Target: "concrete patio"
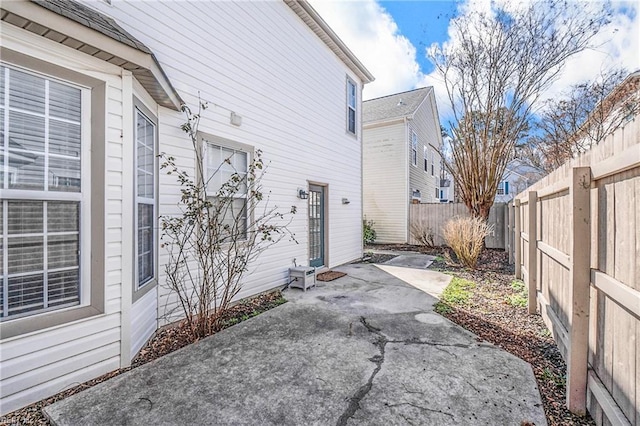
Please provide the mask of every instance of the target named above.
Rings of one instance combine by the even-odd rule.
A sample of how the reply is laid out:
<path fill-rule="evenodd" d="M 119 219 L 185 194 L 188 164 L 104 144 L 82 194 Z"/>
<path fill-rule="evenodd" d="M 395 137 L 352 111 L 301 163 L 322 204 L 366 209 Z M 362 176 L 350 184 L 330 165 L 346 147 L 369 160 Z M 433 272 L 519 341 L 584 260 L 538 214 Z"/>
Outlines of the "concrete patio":
<path fill-rule="evenodd" d="M 426 292 L 437 294 L 448 282 L 448 277 L 433 271 L 406 267 L 396 261 L 393 265 L 350 264 L 335 269 L 349 274 L 332 282 L 321 283 L 306 292 L 294 288 L 285 292 L 288 303 L 157 360 L 47 407 L 45 411 L 55 425 L 75 425 L 272 424 L 285 425 L 406 424 L 445 425 L 490 424 L 519 425 L 524 421 L 545 425 L 546 421 L 533 374 L 528 364 L 475 336 L 432 311 L 436 298 Z"/>

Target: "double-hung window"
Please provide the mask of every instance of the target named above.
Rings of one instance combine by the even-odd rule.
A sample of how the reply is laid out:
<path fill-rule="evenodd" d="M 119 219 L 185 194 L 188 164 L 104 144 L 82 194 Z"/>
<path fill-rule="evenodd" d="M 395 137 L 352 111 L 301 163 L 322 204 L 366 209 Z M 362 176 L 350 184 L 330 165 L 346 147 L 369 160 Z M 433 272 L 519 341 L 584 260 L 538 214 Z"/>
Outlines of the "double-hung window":
<path fill-rule="evenodd" d="M 155 150 L 156 142 L 156 125 L 148 116 L 136 108 L 135 113 L 136 174 L 136 239 L 137 276 L 136 291 L 155 280 L 155 253 L 156 249 L 155 224 L 156 217 L 155 206 L 156 154 Z"/>
<path fill-rule="evenodd" d="M 412 131 L 411 134 L 411 160 L 413 165 L 417 167 L 417 160 L 418 144 L 417 137 L 416 133 Z"/>
<path fill-rule="evenodd" d="M 509 193 L 509 185 L 507 181 L 503 181 L 499 183 L 497 191 L 497 195 L 508 195 Z"/>
<path fill-rule="evenodd" d="M 355 83 L 351 80 L 347 78 L 347 131 L 351 134 L 356 135 L 356 122 L 357 100 L 357 87 Z"/>
<path fill-rule="evenodd" d="M 212 200 L 215 208 L 221 208 L 219 221 L 224 228 L 227 235 L 246 237 L 248 226 L 247 177 L 249 162 L 249 155 L 247 150 L 233 148 L 229 146 L 223 146 L 214 140 L 203 139 L 205 181 L 207 193 L 207 197 Z"/>
<path fill-rule="evenodd" d="M 434 176 L 435 174 L 435 156 L 433 150 L 431 153 L 431 176 Z"/>
<path fill-rule="evenodd" d="M 428 150 L 427 146 L 423 146 L 423 153 L 424 167 L 424 171 L 427 172 L 428 170 Z"/>
<path fill-rule="evenodd" d="M 0 319 L 5 320 L 81 304 L 86 299 L 81 284 L 85 263 L 80 261 L 89 252 L 84 243 L 89 224 L 89 171 L 88 150 L 82 145 L 87 133 L 90 102 L 90 90 L 45 76 L 4 65 L 0 67 Z"/>

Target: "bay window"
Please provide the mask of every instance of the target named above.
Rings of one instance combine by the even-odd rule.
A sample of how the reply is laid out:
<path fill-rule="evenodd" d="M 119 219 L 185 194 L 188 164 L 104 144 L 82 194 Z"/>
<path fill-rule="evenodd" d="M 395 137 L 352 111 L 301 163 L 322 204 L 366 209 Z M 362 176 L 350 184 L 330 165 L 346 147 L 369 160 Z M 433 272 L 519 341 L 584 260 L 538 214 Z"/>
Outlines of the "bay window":
<path fill-rule="evenodd" d="M 83 122 L 88 116 L 90 91 L 82 87 L 7 65 L 1 65 L 0 73 L 0 318 L 4 320 L 81 304 L 84 296 L 81 284 L 83 233 L 89 219 L 88 163 L 82 140 L 87 130 Z"/>
<path fill-rule="evenodd" d="M 136 107 L 135 115 L 136 183 L 135 187 L 136 195 L 135 221 L 136 233 L 136 282 L 135 291 L 153 283 L 155 279 L 156 229 L 156 207 L 155 203 L 156 177 L 156 125 L 149 114 L 144 113 Z"/>

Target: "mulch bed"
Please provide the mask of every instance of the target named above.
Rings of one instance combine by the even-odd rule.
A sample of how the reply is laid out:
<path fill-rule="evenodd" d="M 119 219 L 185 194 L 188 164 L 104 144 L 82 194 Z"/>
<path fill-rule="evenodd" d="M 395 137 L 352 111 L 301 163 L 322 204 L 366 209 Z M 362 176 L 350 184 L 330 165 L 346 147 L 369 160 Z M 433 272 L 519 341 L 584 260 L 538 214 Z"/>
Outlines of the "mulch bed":
<path fill-rule="evenodd" d="M 421 249 L 411 246 L 403 246 L 406 250 L 423 251 L 438 256 L 429 268 L 444 271 L 474 282 L 476 286 L 469 301 L 463 306 L 449 306 L 442 314 L 451 320 L 476 334 L 481 338 L 515 355 L 531 364 L 537 381 L 549 425 L 595 425 L 590 416 L 582 417 L 574 415 L 567 410 L 565 404 L 566 386 L 565 388 L 566 365 L 540 315 L 528 315 L 526 307 L 512 301 L 523 294 L 512 287 L 515 278 L 512 265 L 508 265 L 508 254 L 500 250 L 484 250 L 481 256 L 476 270 L 470 270 L 457 265 L 451 259 L 456 256 L 447 248 Z"/>
<path fill-rule="evenodd" d="M 188 333 L 184 323 L 180 323 L 176 325 L 158 330 L 155 335 L 141 350 L 129 367 L 113 371 L 97 378 L 70 388 L 53 396 L 30 405 L 21 409 L 0 417 L 0 425 L 51 425 L 41 410 L 45 407 L 57 401 L 65 398 L 154 360 L 195 342 Z M 223 329 L 276 307 L 286 302 L 280 291 L 260 295 L 244 301 L 230 308 L 223 316 Z"/>
<path fill-rule="evenodd" d="M 371 253 L 366 253 L 364 257 L 360 260 L 353 263 L 366 263 L 381 264 L 390 260 L 398 256 L 396 255 L 387 254 Z"/>
<path fill-rule="evenodd" d="M 342 272 L 336 271 L 331 271 L 331 270 L 319 274 L 316 276 L 316 280 L 325 282 L 332 281 L 347 275 L 347 274 Z"/>

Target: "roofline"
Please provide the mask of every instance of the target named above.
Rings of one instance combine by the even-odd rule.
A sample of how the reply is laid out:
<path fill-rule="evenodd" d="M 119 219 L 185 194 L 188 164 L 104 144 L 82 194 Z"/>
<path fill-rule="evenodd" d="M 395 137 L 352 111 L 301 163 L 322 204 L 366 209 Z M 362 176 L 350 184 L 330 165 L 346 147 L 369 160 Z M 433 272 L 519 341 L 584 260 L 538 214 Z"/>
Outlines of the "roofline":
<path fill-rule="evenodd" d="M 416 112 L 425 101 L 432 94 L 434 94 L 433 86 L 428 86 L 419 88 L 380 97 L 371 99 L 363 102 L 363 109 L 365 103 L 371 101 L 404 94 L 406 93 L 413 92 L 426 89 L 429 90 L 426 95 L 424 99 L 422 99 L 415 109 L 408 113 L 403 115 L 396 115 L 387 117 L 373 121 L 367 121 L 363 123 L 366 125 L 377 124 L 384 123 L 388 121 L 395 121 L 410 117 L 412 120 Z M 439 120 L 436 116 L 436 120 L 439 125 Z M 435 103 L 435 97 L 434 100 Z"/>
<path fill-rule="evenodd" d="M 599 110 L 605 107 L 606 103 L 620 92 L 626 89 L 626 86 L 630 84 L 634 80 L 640 80 L 640 68 L 630 73 L 626 76 L 622 82 L 621 82 L 610 91 L 601 102 L 598 103 L 590 113 L 587 118 L 580 126 L 578 130 L 572 135 L 569 137 L 576 138 L 582 138 L 585 131 L 589 131 L 583 129 L 587 128 L 594 119 L 594 114 Z M 613 104 L 615 108 L 616 104 Z M 610 114 L 612 110 L 608 112 Z"/>
<path fill-rule="evenodd" d="M 361 79 L 364 84 L 372 82 L 376 79 L 351 51 L 308 2 L 307 0 L 283 0 L 320 39 Z"/>
<path fill-rule="evenodd" d="M 401 124 L 407 116 L 395 116 L 397 117 L 386 118 L 378 120 L 366 122 L 363 122 L 363 128 L 367 128 L 374 127 L 382 125 L 397 124 Z"/>
<path fill-rule="evenodd" d="M 22 0 L 20 1 L 6 1 L 2 3 L 2 21 L 31 32 L 64 45 L 70 48 L 97 58 L 131 71 L 158 104 L 179 111 L 183 102 L 179 95 L 169 80 L 154 54 L 142 51 L 104 34 L 94 29 L 31 1 Z"/>
<path fill-rule="evenodd" d="M 433 86 L 426 86 L 424 87 L 423 87 L 412 89 L 405 91 L 386 95 L 375 98 L 369 99 L 362 102 L 364 103 L 389 97 L 400 95 L 416 91 L 427 89 L 433 89 Z"/>

